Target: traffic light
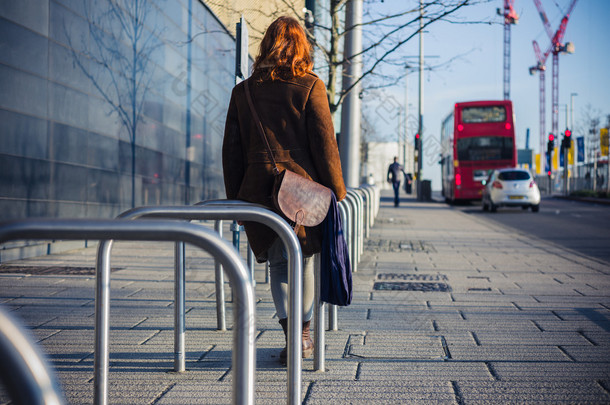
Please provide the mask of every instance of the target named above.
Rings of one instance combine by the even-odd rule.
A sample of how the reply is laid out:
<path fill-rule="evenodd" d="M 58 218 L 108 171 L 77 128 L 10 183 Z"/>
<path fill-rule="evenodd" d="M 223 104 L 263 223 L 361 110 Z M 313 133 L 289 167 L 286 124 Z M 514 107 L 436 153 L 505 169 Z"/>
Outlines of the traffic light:
<path fill-rule="evenodd" d="M 562 145 L 561 145 L 563 149 L 570 149 L 571 147 L 572 142 L 571 139 L 571 131 L 568 129 L 567 128 L 564 134 L 564 138 L 562 140 Z"/>
<path fill-rule="evenodd" d="M 420 147 L 420 134 L 418 133 L 415 134 L 414 144 L 414 148 L 419 151 Z"/>
<path fill-rule="evenodd" d="M 554 148 L 554 136 L 551 132 L 549 135 L 547 146 L 547 151 L 550 155 L 553 152 Z"/>

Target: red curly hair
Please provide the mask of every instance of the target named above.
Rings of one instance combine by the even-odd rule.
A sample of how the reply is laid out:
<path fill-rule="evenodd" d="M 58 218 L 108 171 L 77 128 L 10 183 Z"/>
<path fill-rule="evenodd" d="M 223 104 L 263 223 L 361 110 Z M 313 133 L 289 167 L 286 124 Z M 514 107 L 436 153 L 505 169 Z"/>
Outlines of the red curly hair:
<path fill-rule="evenodd" d="M 286 75 L 296 77 L 300 77 L 311 71 L 313 67 L 313 61 L 311 57 L 311 47 L 304 30 L 297 20 L 291 17 L 283 16 L 275 20 L 268 28 L 260 44 L 259 53 L 254 63 L 253 67 L 253 71 L 268 68 L 267 77 L 273 80 Z"/>

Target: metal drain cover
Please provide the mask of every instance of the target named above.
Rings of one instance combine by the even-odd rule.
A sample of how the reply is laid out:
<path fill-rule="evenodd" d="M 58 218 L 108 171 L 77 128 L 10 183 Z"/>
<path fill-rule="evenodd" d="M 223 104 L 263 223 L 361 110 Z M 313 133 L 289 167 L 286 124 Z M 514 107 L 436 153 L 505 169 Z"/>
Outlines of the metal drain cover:
<path fill-rule="evenodd" d="M 410 241 L 398 240 L 400 241 L 381 239 L 379 240 L 367 239 L 365 243 L 366 250 L 377 252 L 402 252 L 425 253 L 435 253 L 436 251 L 434 247 L 429 242 L 423 241 Z"/>
<path fill-rule="evenodd" d="M 378 280 L 391 280 L 414 281 L 444 281 L 448 280 L 447 276 L 442 274 L 431 274 L 409 273 L 380 273 L 376 276 Z"/>
<path fill-rule="evenodd" d="M 0 266 L 0 273 L 26 274 L 37 275 L 95 275 L 96 271 L 95 267 L 53 266 Z M 121 268 L 112 268 L 111 273 L 118 270 Z"/>
<path fill-rule="evenodd" d="M 446 283 L 424 282 L 375 282 L 373 289 L 380 291 L 410 291 L 433 292 L 451 292 L 452 290 L 450 286 Z"/>

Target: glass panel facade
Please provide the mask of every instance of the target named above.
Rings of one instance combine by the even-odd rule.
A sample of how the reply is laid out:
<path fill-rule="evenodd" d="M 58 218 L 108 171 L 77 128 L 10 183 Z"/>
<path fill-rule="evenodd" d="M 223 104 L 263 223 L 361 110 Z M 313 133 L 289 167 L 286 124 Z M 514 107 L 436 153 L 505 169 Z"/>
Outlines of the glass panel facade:
<path fill-rule="evenodd" d="M 221 163 L 221 148 L 226 110 L 234 80 L 235 39 L 199 0 L 26 0 L 0 3 L 0 161 L 0 220 L 42 216 L 111 218 L 134 206 L 162 204 L 191 204 L 204 199 L 224 197 Z"/>

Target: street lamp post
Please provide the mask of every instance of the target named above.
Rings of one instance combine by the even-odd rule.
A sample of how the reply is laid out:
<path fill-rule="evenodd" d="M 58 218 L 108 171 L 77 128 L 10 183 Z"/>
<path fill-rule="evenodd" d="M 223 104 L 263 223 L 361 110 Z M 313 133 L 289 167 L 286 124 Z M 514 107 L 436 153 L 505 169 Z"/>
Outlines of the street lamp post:
<path fill-rule="evenodd" d="M 417 177 L 416 182 L 417 198 L 418 202 L 423 200 L 421 186 L 422 164 L 423 156 L 422 155 L 423 133 L 423 67 L 424 63 L 423 50 L 423 12 L 424 14 L 423 0 L 420 0 L 420 17 L 419 26 L 420 30 L 419 35 L 419 89 L 418 112 L 419 119 L 418 126 L 418 130 L 419 138 L 417 154 L 418 161 L 417 162 Z"/>
<path fill-rule="evenodd" d="M 574 97 L 578 95 L 579 94 L 574 92 L 570 94 L 570 124 L 569 128 L 573 133 L 574 129 Z M 577 166 L 577 149 L 576 151 L 577 145 L 575 141 L 573 143 L 573 147 L 575 148 L 574 152 L 573 171 L 573 176 L 578 179 Z"/>

